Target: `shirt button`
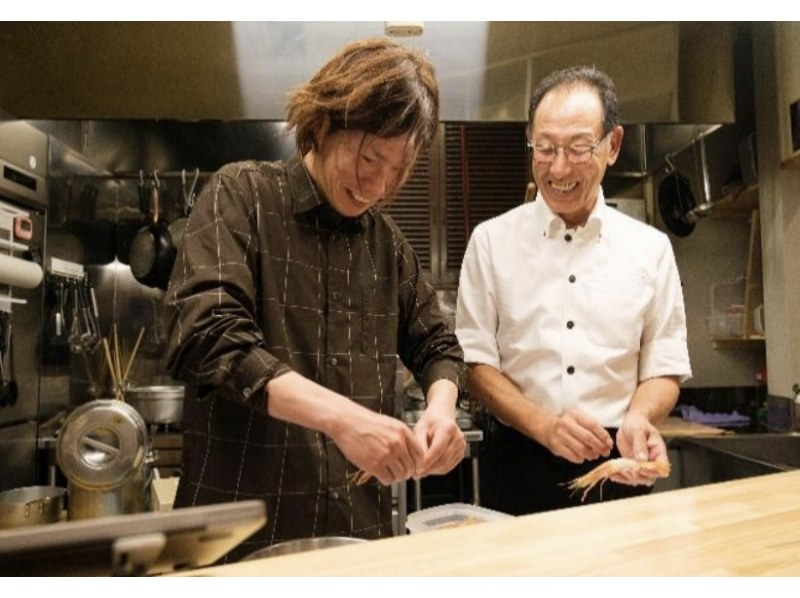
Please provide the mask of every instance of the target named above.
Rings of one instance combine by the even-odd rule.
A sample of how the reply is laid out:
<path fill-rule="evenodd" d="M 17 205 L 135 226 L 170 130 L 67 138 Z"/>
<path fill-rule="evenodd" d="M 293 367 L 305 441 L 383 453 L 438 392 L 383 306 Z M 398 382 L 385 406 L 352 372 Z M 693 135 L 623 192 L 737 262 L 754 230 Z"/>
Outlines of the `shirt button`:
<path fill-rule="evenodd" d="M 335 356 L 330 359 L 330 363 L 333 367 L 334 366 L 338 365 L 338 360 Z"/>
<path fill-rule="evenodd" d="M 333 500 L 337 500 L 339 499 L 339 495 L 338 491 L 333 491 L 331 495 L 331 496 Z"/>
<path fill-rule="evenodd" d="M 571 321 L 568 321 L 566 325 L 568 329 L 570 329 L 574 328 L 574 322 L 570 320 Z"/>
<path fill-rule="evenodd" d="M 249 397 L 251 394 L 252 393 L 252 389 L 249 387 L 245 387 L 242 391 L 245 397 Z"/>
<path fill-rule="evenodd" d="M 564 238 L 566 242 L 570 242 L 572 240 L 572 236 L 570 234 L 566 234 Z"/>
<path fill-rule="evenodd" d="M 333 291 L 331 295 L 333 300 L 338 300 L 340 296 L 339 292 L 335 291 Z"/>
<path fill-rule="evenodd" d="M 568 278 L 568 279 L 570 283 L 574 283 L 576 280 L 576 279 L 575 275 L 570 275 Z"/>
<path fill-rule="evenodd" d="M 576 369 L 572 366 L 568 366 L 566 372 L 570 375 L 574 374 L 575 370 Z"/>

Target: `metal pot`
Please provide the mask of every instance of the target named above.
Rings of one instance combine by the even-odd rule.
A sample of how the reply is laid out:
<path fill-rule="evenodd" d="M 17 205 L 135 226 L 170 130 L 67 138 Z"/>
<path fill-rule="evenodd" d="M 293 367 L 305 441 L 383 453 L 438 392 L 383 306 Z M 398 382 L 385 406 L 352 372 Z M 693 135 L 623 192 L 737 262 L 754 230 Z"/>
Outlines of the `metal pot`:
<path fill-rule="evenodd" d="M 367 542 L 367 540 L 360 538 L 331 536 L 325 537 L 307 538 L 292 540 L 270 546 L 256 551 L 246 556 L 241 560 L 245 561 L 310 551 L 334 547 Z"/>
<path fill-rule="evenodd" d="M 65 492 L 64 488 L 52 486 L 29 486 L 0 492 L 0 528 L 12 528 L 58 522 L 62 513 Z"/>
<path fill-rule="evenodd" d="M 59 466 L 68 480 L 69 498 L 69 520 L 75 520 L 148 511 L 153 456 L 148 451 L 149 441 L 145 422 L 133 407 L 117 400 L 97 400 L 84 404 L 73 411 L 64 422 L 57 444 L 57 458 Z"/>
<path fill-rule="evenodd" d="M 155 386 L 133 387 L 125 391 L 125 399 L 142 417 L 147 424 L 170 424 L 181 423 L 183 416 L 184 386 L 180 385 L 165 385 L 163 386 Z"/>

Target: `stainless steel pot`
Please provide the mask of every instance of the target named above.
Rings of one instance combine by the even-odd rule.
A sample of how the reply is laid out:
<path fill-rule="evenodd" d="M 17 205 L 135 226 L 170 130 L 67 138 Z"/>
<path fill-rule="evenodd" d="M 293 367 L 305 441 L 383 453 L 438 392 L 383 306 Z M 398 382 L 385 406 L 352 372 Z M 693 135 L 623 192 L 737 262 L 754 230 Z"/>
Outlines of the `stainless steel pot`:
<path fill-rule="evenodd" d="M 12 528 L 58 522 L 62 513 L 65 492 L 64 488 L 52 486 L 29 486 L 0 492 L 0 528 Z"/>
<path fill-rule="evenodd" d="M 173 424 L 182 422 L 183 413 L 184 385 L 164 385 L 162 386 L 155 386 L 133 387 L 125 391 L 125 399 L 142 417 L 147 424 Z"/>
<path fill-rule="evenodd" d="M 367 542 L 367 540 L 359 538 L 331 536 L 327 537 L 307 538 L 292 540 L 270 546 L 251 553 L 242 559 L 244 561 L 310 551 L 334 547 Z"/>
<path fill-rule="evenodd" d="M 57 444 L 57 457 L 60 468 L 68 480 L 69 500 L 69 520 L 91 519 L 97 517 L 149 511 L 150 484 L 152 480 L 152 456 L 148 450 L 149 441 L 145 422 L 133 407 L 117 400 L 98 400 L 84 404 L 73 411 L 64 422 Z"/>

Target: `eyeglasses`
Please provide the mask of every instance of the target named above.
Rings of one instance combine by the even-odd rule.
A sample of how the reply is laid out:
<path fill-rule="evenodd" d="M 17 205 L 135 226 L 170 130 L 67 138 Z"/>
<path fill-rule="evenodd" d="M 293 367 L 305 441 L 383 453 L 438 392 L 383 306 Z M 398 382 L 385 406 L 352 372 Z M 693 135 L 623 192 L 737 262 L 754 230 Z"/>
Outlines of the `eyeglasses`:
<path fill-rule="evenodd" d="M 609 136 L 610 131 L 595 143 L 576 142 L 567 146 L 555 146 L 544 142 L 538 143 L 531 143 L 529 139 L 526 145 L 532 150 L 533 160 L 538 164 L 552 164 L 555 160 L 559 149 L 563 152 L 567 160 L 572 164 L 583 164 L 588 162 L 595 154 L 597 149 Z"/>

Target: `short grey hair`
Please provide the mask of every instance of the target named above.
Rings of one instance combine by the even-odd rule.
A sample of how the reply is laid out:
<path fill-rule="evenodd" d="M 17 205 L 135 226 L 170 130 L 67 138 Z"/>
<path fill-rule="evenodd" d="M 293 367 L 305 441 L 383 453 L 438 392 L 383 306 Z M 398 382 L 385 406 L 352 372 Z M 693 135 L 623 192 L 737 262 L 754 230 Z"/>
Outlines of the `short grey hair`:
<path fill-rule="evenodd" d="M 532 131 L 533 122 L 536 110 L 544 96 L 549 92 L 559 87 L 567 86 L 588 85 L 597 91 L 603 110 L 603 136 L 607 134 L 619 124 L 619 110 L 617 93 L 613 80 L 606 74 L 593 66 L 573 66 L 550 74 L 542 80 L 533 92 L 530 99 L 527 132 L 529 138 Z"/>

